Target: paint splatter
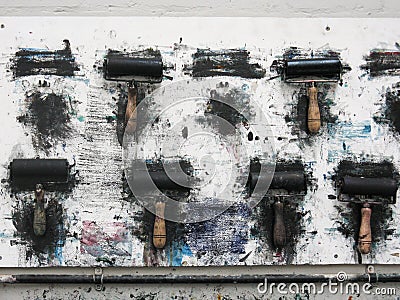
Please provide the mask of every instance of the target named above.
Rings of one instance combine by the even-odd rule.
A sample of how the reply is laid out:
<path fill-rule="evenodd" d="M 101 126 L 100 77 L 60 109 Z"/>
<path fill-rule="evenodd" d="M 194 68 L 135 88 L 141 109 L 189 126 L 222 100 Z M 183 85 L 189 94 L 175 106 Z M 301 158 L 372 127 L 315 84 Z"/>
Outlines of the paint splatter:
<path fill-rule="evenodd" d="M 69 40 L 64 40 L 64 49 L 52 51 L 45 49 L 36 49 L 30 48 L 22 49 L 15 53 L 15 57 L 12 60 L 11 71 L 12 69 L 15 78 L 23 76 L 36 75 L 47 75 L 70 76 L 74 76 L 74 73 L 80 70 L 75 61 L 75 57 L 72 54 Z"/>
<path fill-rule="evenodd" d="M 342 178 L 347 175 L 354 176 L 361 176 L 374 178 L 383 177 L 397 178 L 399 176 L 392 163 L 388 161 L 379 162 L 354 162 L 349 160 L 345 160 L 340 162 L 332 179 L 336 184 Z M 390 205 L 373 205 L 371 219 L 371 228 L 373 239 L 372 247 L 377 241 L 383 241 L 392 236 L 395 230 L 389 226 L 390 223 L 393 219 L 393 212 Z M 338 225 L 338 231 L 347 237 L 352 236 L 356 242 L 358 237 L 361 219 L 361 212 L 362 204 L 349 202 L 346 206 L 335 205 L 341 218 L 341 220 L 336 221 Z M 376 198 L 383 200 L 381 196 Z M 356 244 L 354 244 L 354 248 L 356 248 Z"/>
<path fill-rule="evenodd" d="M 187 242 L 190 246 L 192 251 L 197 257 L 199 259 L 203 256 L 208 257 L 210 264 L 213 264 L 214 259 L 218 257 L 224 257 L 225 263 L 238 262 L 245 252 L 245 246 L 248 241 L 248 233 L 249 227 L 247 219 L 251 213 L 251 209 L 245 204 L 239 203 L 233 205 L 222 214 L 210 220 L 198 223 L 186 225 L 187 233 Z"/>
<path fill-rule="evenodd" d="M 113 257 L 126 256 L 131 256 L 132 252 L 132 246 L 129 235 L 129 228 L 123 222 L 114 222 L 109 224 L 105 224 L 104 227 L 100 226 L 94 221 L 83 221 L 82 224 L 81 241 L 80 239 L 81 247 L 81 253 L 87 253 L 97 258 L 98 261 L 103 261 L 109 264 L 113 262 Z"/>
<path fill-rule="evenodd" d="M 193 77 L 229 76 L 236 76 L 244 78 L 264 78 L 266 71 L 257 63 L 250 63 L 250 52 L 246 50 L 236 49 L 221 50 L 199 49 L 193 56 L 193 66 L 189 67 L 186 67 L 186 71 L 190 71 Z"/>
<path fill-rule="evenodd" d="M 20 194 L 15 194 L 16 201 L 12 213 L 13 224 L 17 230 L 15 235 L 21 239 L 16 243 L 27 243 L 26 259 L 29 260 L 33 257 L 33 255 L 39 259 L 40 264 L 44 264 L 47 262 L 45 255 L 61 256 L 60 252 L 65 243 L 66 238 L 65 234 L 63 214 L 63 206 L 55 198 L 50 199 L 45 210 L 46 214 L 46 230 L 44 236 L 35 236 L 33 228 L 34 206 L 32 199 L 20 196 Z"/>
<path fill-rule="evenodd" d="M 69 114 L 70 106 L 65 96 L 52 93 L 42 93 L 38 91 L 34 91 L 26 94 L 27 112 L 23 115 L 18 117 L 17 120 L 25 125 L 33 127 L 34 138 L 33 139 L 34 145 L 38 148 L 47 151 L 59 142 L 67 138 L 71 135 L 70 117 Z"/>
<path fill-rule="evenodd" d="M 400 51 L 396 50 L 381 50 L 375 49 L 370 51 L 369 55 L 364 57 L 366 64 L 362 65 L 360 68 L 366 70 L 371 77 L 386 75 L 396 76 L 400 74 Z"/>
<path fill-rule="evenodd" d="M 379 112 L 374 117 L 374 121 L 378 123 L 388 123 L 392 129 L 398 133 L 400 133 L 400 82 L 393 85 L 392 89 L 388 88 L 384 96 L 386 102 L 382 106 Z"/>
<path fill-rule="evenodd" d="M 243 123 L 245 124 L 250 122 L 250 117 L 252 117 L 248 103 L 250 102 L 250 95 L 241 89 L 233 87 L 230 87 L 228 82 L 220 82 L 219 86 L 214 90 L 210 90 L 210 100 L 208 101 L 205 113 L 206 119 L 210 126 L 217 129 L 220 133 L 225 135 L 234 133 L 235 127 L 239 124 Z M 224 121 L 228 122 L 231 126 L 227 126 Z M 222 119 L 214 118 L 213 116 L 216 116 Z M 210 119 L 206 117 L 210 115 Z"/>

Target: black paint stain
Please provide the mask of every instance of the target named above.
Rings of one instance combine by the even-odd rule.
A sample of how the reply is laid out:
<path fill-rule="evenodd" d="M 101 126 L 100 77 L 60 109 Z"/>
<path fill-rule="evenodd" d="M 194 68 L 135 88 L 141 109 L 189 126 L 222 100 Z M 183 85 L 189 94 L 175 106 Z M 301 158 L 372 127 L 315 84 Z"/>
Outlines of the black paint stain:
<path fill-rule="evenodd" d="M 108 50 L 105 58 L 118 58 L 120 57 L 137 58 L 160 59 L 162 56 L 160 51 L 151 48 L 147 48 L 147 49 L 140 50 L 136 50 L 128 52 L 125 50 L 122 51 L 110 49 Z"/>
<path fill-rule="evenodd" d="M 239 88 L 229 88 L 228 82 L 221 82 L 218 88 L 228 88 L 230 89 L 226 93 L 217 90 L 210 90 L 210 100 L 208 101 L 205 113 L 206 119 L 210 126 L 217 129 L 223 135 L 232 134 L 235 130 L 236 125 L 241 124 L 248 124 L 250 121 L 246 117 L 250 118 L 250 107 L 246 103 L 250 103 L 250 97 L 246 92 Z M 219 117 L 215 119 L 213 116 Z M 222 121 L 218 118 L 224 119 Z"/>
<path fill-rule="evenodd" d="M 295 246 L 300 238 L 301 234 L 306 233 L 302 226 L 303 218 L 310 212 L 300 212 L 301 203 L 304 201 L 304 196 L 297 192 L 296 194 L 286 198 L 280 199 L 284 204 L 284 216 L 286 232 L 286 244 L 282 252 L 285 254 L 284 259 L 289 265 L 295 256 Z M 255 216 L 256 220 L 254 227 L 251 228 L 251 234 L 258 237 L 262 241 L 266 242 L 270 249 L 275 249 L 273 238 L 274 212 L 273 205 L 276 199 L 267 193 L 260 202 L 256 208 L 256 212 Z M 301 171 L 305 172 L 306 178 L 306 185 L 309 186 L 312 182 L 311 175 L 306 172 L 306 168 L 301 160 L 296 160 L 291 161 L 283 160 L 279 160 L 276 165 L 275 171 Z M 252 159 L 250 166 L 250 173 L 256 173 L 260 172 L 260 163 L 258 159 Z"/>
<path fill-rule="evenodd" d="M 392 129 L 398 133 L 400 133 L 400 82 L 396 83 L 392 89 L 388 89 L 385 94 L 385 104 L 381 107 L 379 115 L 374 116 L 374 121 L 379 124 L 380 123 L 388 123 Z"/>
<path fill-rule="evenodd" d="M 221 50 L 199 49 L 193 56 L 193 67 L 186 67 L 186 71 L 190 71 L 193 77 L 229 76 L 236 76 L 244 78 L 264 78 L 266 71 L 257 63 L 250 63 L 250 52 L 246 50 L 235 49 Z"/>
<path fill-rule="evenodd" d="M 34 134 L 35 136 L 34 143 L 38 148 L 46 151 L 59 142 L 67 138 L 71 135 L 70 119 L 69 112 L 70 107 L 63 95 L 58 95 L 54 93 L 44 94 L 38 91 L 34 91 L 33 93 L 27 93 L 26 98 L 26 103 L 28 103 L 26 114 L 18 117 L 17 120 L 25 125 L 33 127 Z"/>
<path fill-rule="evenodd" d="M 366 70 L 371 77 L 386 75 L 396 76 L 400 74 L 400 51 L 380 50 L 371 50 L 368 56 L 364 56 L 366 63 L 360 68 Z"/>
<path fill-rule="evenodd" d="M 364 162 L 354 162 L 349 160 L 345 160 L 340 162 L 333 177 L 332 178 L 336 185 L 336 188 L 339 193 L 338 181 L 346 175 L 355 176 L 361 176 L 375 178 L 385 177 L 394 178 L 398 178 L 399 174 L 395 169 L 392 163 L 388 161 L 379 162 L 372 162 L 368 161 Z M 353 246 L 356 250 L 361 219 L 361 212 L 362 204 L 358 203 L 349 202 L 344 206 L 335 205 L 342 220 L 335 221 L 337 222 L 338 226 L 338 231 L 342 233 L 345 237 L 353 237 L 355 242 Z M 374 244 L 379 241 L 390 239 L 394 233 L 394 229 L 389 227 L 389 223 L 393 220 L 393 212 L 390 205 L 372 205 L 371 228 L 373 240 L 372 247 L 374 247 Z M 376 201 L 389 201 L 384 197 L 376 197 Z"/>
<path fill-rule="evenodd" d="M 339 163 L 337 168 L 336 173 L 332 178 L 336 181 L 341 179 L 346 175 L 357 176 L 361 176 L 374 178 L 379 177 L 389 177 L 393 178 L 397 173 L 392 163 L 388 161 L 378 162 L 380 163 L 367 161 L 363 162 L 356 162 L 349 160 L 344 160 Z"/>
<path fill-rule="evenodd" d="M 12 60 L 11 70 L 13 71 L 15 78 L 23 76 L 36 75 L 47 75 L 70 76 L 74 76 L 74 72 L 80 70 L 75 61 L 75 58 L 72 54 L 69 40 L 63 40 L 64 45 L 64 49 L 52 51 L 41 49 L 22 49 L 14 54 L 16 55 Z"/>
<path fill-rule="evenodd" d="M 298 135 L 302 132 L 309 132 L 307 124 L 308 114 L 308 105 L 309 99 L 307 93 L 307 89 L 303 87 L 298 93 L 294 96 L 297 101 L 293 106 L 291 111 L 285 116 L 285 121 L 288 123 L 293 125 L 292 129 L 292 133 Z M 318 102 L 320 111 L 321 119 L 321 127 L 325 124 L 335 124 L 338 119 L 338 115 L 333 115 L 330 111 L 330 106 L 332 106 L 332 100 L 326 97 L 331 85 L 325 84 L 319 84 L 318 96 Z"/>
<path fill-rule="evenodd" d="M 12 221 L 17 231 L 16 236 L 21 238 L 22 242 L 27 242 L 27 248 L 26 259 L 31 259 L 34 254 L 40 260 L 43 254 L 53 254 L 56 247 L 64 246 L 65 240 L 66 238 L 64 230 L 63 207 L 56 199 L 50 199 L 46 208 L 45 207 L 46 217 L 46 230 L 44 236 L 36 236 L 34 233 L 33 226 L 34 206 L 33 202 L 20 197 L 15 193 L 16 204 L 13 209 L 12 214 Z"/>

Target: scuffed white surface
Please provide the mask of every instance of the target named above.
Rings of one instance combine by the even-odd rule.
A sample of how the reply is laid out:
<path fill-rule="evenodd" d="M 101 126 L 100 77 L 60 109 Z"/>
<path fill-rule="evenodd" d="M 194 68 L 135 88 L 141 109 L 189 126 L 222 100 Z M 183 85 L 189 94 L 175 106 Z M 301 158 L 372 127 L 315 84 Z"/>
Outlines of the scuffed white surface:
<path fill-rule="evenodd" d="M 62 79 L 48 77 L 57 89 L 63 89 L 81 102 L 78 115 L 85 118 L 84 122 L 73 120 L 74 136 L 67 141 L 67 148 L 56 148 L 51 156 L 76 157 L 83 182 L 90 182 L 91 186 L 83 184 L 76 187 L 72 196 L 63 200 L 64 211 L 70 232 L 80 233 L 83 221 L 92 220 L 107 226 L 117 214 L 130 229 L 139 226 L 131 215 L 143 208 L 121 201 L 121 149 L 118 144 L 113 124 L 107 123 L 105 117 L 112 114 L 116 107 L 112 97 L 118 96 L 111 83 L 105 83 L 101 75 L 93 69 L 93 65 L 101 59 L 107 49 L 132 49 L 151 47 L 161 50 L 165 64 L 177 67 L 168 74 L 176 79 L 188 78 L 182 71 L 183 65 L 189 62 L 197 47 L 215 49 L 244 47 L 251 52 L 252 58 L 268 70 L 273 60 L 289 46 L 318 49 L 330 47 L 339 50 L 344 61 L 354 69 L 345 75 L 343 87 L 332 85 L 327 97 L 334 99 L 333 114 L 339 114 L 336 135 L 328 141 L 326 124 L 322 129 L 322 134 L 314 138 L 313 143 L 300 150 L 299 141 L 287 142 L 298 137 L 293 135 L 284 118 L 294 101 L 291 96 L 298 90 L 298 86 L 288 85 L 277 79 L 268 82 L 266 78 L 248 81 L 257 87 L 255 99 L 268 113 L 274 136 L 284 138 L 280 141 L 275 140 L 278 157 L 283 158 L 300 156 L 311 168 L 317 181 L 318 188 L 315 192 L 309 191 L 301 209 L 312 212 L 303 222 L 305 232 L 296 247 L 295 264 L 323 264 L 356 263 L 352 246 L 354 242 L 335 230 L 335 220 L 338 216 L 336 209 L 337 200 L 329 200 L 326 195 L 335 193 L 330 180 L 324 180 L 324 174 L 331 175 L 339 160 L 349 155 L 371 154 L 375 157 L 389 159 L 400 170 L 399 136 L 388 130 L 388 126 L 378 125 L 372 119 L 385 88 L 397 82 L 397 77 L 368 79 L 358 67 L 363 63 L 362 57 L 375 47 L 392 48 L 400 36 L 398 31 L 399 19 L 280 19 L 220 18 L 216 19 L 196 18 L 4 18 L 0 20 L 6 27 L 0 30 L 1 52 L 0 91 L 1 97 L 0 124 L 3 130 L 0 134 L 0 172 L 1 178 L 7 178 L 7 166 L 11 159 L 17 155 L 32 157 L 39 154 L 32 149 L 31 138 L 15 119 L 20 113 L 24 91 L 41 77 L 27 77 L 12 81 L 6 70 L 10 58 L 21 47 L 32 47 L 60 49 L 64 38 L 70 39 L 72 51 L 81 67 L 78 77 Z M 15 230 L 10 215 L 13 199 L 2 189 L 0 211 L 0 266 L 35 266 L 37 261 L 24 261 L 24 245 L 10 245 Z M 398 240 L 400 229 L 398 225 L 393 238 L 376 246 L 380 253 L 365 257 L 365 262 L 398 264 L 399 258 L 390 254 L 399 251 Z M 68 237 L 63 252 L 63 265 L 95 265 L 93 257 L 80 253 L 80 240 Z M 246 264 L 271 264 L 271 251 L 263 241 L 250 240 L 245 252 L 253 251 Z M 145 246 L 132 235 L 132 252 L 130 258 L 118 260 L 117 265 L 141 265 Z M 355 125 L 371 124 L 371 134 L 364 137 L 347 138 L 344 123 L 351 121 Z M 185 257 L 184 261 L 191 265 L 202 265 L 208 263 Z M 398 205 L 393 205 L 394 220 L 398 219 L 400 212 Z M 343 151 L 342 146 L 343 139 L 350 150 Z M 92 139 L 89 144 L 85 137 L 89 132 Z M 183 45 L 174 50 L 181 37 Z M 317 229 L 317 235 L 308 234 Z M 331 31 L 325 31 L 328 24 Z M 93 148 L 98 150 L 93 156 Z"/>

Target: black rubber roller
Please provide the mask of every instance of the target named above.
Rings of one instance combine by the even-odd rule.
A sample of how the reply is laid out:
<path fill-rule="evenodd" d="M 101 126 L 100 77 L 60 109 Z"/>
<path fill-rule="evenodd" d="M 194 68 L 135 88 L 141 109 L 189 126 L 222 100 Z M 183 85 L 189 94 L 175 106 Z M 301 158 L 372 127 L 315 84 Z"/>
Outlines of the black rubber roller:
<path fill-rule="evenodd" d="M 157 58 L 139 58 L 126 56 L 119 54 L 109 54 L 104 61 L 104 75 L 106 79 L 111 79 L 118 80 L 118 78 L 122 78 L 125 80 L 130 77 L 132 81 L 135 80 L 139 77 L 150 78 L 155 81 L 161 81 L 163 74 L 163 63 L 161 57 Z"/>
<path fill-rule="evenodd" d="M 302 59 L 291 59 L 285 61 L 284 75 L 285 79 L 291 79 L 305 77 L 313 77 L 316 79 L 321 77 L 334 79 L 339 78 L 342 71 L 342 66 L 341 61 L 337 58 L 324 58 Z"/>
<path fill-rule="evenodd" d="M 380 178 L 372 178 L 362 177 L 348 176 L 344 176 L 340 182 L 341 193 L 351 195 L 358 195 L 381 196 L 391 196 L 395 198 L 396 196 L 398 186 L 396 180 L 389 178 L 382 177 Z"/>
<path fill-rule="evenodd" d="M 282 189 L 286 190 L 290 192 L 298 191 L 304 191 L 306 188 L 306 181 L 304 172 L 300 171 L 278 171 L 273 174 L 273 177 L 270 184 L 269 189 Z M 257 183 L 262 185 L 263 184 L 267 184 L 269 180 L 268 175 L 259 177 L 259 174 L 251 174 L 251 188 L 253 191 Z"/>
<path fill-rule="evenodd" d="M 190 189 L 189 184 L 189 176 L 182 172 L 174 171 L 167 174 L 164 170 L 154 171 L 145 171 L 135 170 L 132 175 L 133 179 L 133 183 L 136 187 L 142 191 L 148 189 L 148 183 L 146 173 L 150 175 L 151 179 L 158 189 L 163 190 L 186 191 Z M 178 182 L 183 184 L 181 186 Z"/>
<path fill-rule="evenodd" d="M 22 185 L 23 186 L 31 184 L 35 184 L 58 183 L 64 183 L 68 182 L 69 176 L 69 162 L 65 159 L 14 159 L 10 164 L 10 180 L 14 186 Z"/>

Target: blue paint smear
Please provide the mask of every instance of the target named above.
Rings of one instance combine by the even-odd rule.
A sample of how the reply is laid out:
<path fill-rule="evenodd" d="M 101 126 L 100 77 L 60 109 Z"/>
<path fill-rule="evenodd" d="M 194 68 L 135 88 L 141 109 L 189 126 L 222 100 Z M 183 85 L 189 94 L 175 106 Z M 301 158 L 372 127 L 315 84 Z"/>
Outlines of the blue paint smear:
<path fill-rule="evenodd" d="M 355 123 L 349 122 L 341 122 L 337 124 L 328 124 L 328 127 L 336 127 L 336 130 L 333 130 L 335 128 L 330 128 L 333 129 L 329 131 L 337 138 L 340 137 L 345 139 L 370 138 L 371 129 L 371 125 L 370 120 L 365 120 L 360 122 Z"/>
<path fill-rule="evenodd" d="M 55 257 L 60 265 L 64 264 L 63 263 L 63 248 L 65 244 L 64 242 L 65 238 L 64 229 L 63 223 L 57 225 L 57 229 L 59 234 L 59 237 L 56 243 L 55 250 L 54 248 L 54 253 Z"/>
<path fill-rule="evenodd" d="M 171 245 L 167 250 L 167 256 L 169 259 L 169 264 L 172 266 L 181 266 L 182 264 L 182 260 L 184 255 L 187 256 L 193 256 L 193 254 L 190 248 L 187 244 L 182 244 L 182 242 L 180 242 L 174 241 Z"/>
<path fill-rule="evenodd" d="M 251 213 L 251 209 L 244 203 L 237 203 L 222 214 L 211 220 L 199 223 L 187 225 L 188 232 L 187 235 L 188 243 L 197 254 L 211 252 L 215 252 L 219 255 L 227 254 L 227 258 L 231 254 L 245 254 L 245 247 L 248 241 L 249 237 L 248 233 L 249 231 L 248 219 Z"/>
<path fill-rule="evenodd" d="M 363 133 L 367 133 L 366 134 L 371 132 L 371 125 L 365 125 L 363 131 Z"/>

